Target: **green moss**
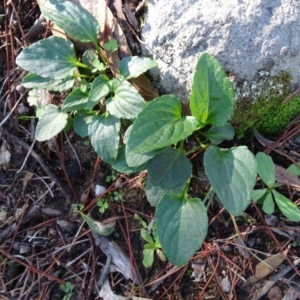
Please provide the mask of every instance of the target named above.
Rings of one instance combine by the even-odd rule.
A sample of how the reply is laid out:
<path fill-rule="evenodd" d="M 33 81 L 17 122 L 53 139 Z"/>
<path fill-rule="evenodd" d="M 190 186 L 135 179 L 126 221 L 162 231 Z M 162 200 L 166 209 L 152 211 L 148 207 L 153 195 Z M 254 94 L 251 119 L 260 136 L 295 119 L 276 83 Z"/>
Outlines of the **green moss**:
<path fill-rule="evenodd" d="M 240 100 L 237 101 L 234 114 L 231 121 L 237 133 L 238 138 L 242 138 L 246 137 L 253 132 L 253 128 L 257 128 L 262 134 L 273 135 L 277 134 L 286 127 L 289 123 L 300 111 L 300 96 L 298 95 L 283 104 L 283 102 L 291 92 L 290 88 L 291 82 L 291 75 L 287 72 L 281 72 L 280 74 L 270 77 L 261 78 L 259 82 L 254 82 L 255 89 L 250 87 L 248 92 L 239 96 Z"/>

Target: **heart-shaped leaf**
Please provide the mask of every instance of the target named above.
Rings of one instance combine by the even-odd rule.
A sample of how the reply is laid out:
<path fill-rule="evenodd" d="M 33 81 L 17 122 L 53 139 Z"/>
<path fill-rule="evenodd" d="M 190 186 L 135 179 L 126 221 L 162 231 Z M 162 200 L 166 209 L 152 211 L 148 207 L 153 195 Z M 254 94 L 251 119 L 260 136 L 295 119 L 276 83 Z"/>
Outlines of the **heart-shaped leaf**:
<path fill-rule="evenodd" d="M 88 128 L 89 136 L 91 140 L 91 144 L 96 152 L 101 158 L 104 161 L 108 163 L 113 164 L 117 158 L 118 152 L 119 142 L 120 120 L 114 116 L 107 114 L 98 116 L 94 116 L 89 124 Z"/>
<path fill-rule="evenodd" d="M 106 101 L 106 106 L 109 113 L 119 118 L 128 119 L 134 119 L 142 111 L 146 104 L 144 100 L 133 86 L 127 81 L 118 79 L 119 83 L 116 85 L 112 85 L 112 91 L 115 95 Z"/>
<path fill-rule="evenodd" d="M 192 91 L 190 98 L 190 107 L 192 115 L 196 117 L 202 127 L 208 124 L 219 126 L 224 125 L 228 120 L 233 112 L 234 100 L 234 93 L 230 82 L 218 61 L 208 53 L 204 53 L 200 57 L 197 63 L 193 82 Z"/>
<path fill-rule="evenodd" d="M 154 186 L 159 187 L 166 190 L 170 190 L 182 185 L 185 184 L 192 174 L 192 165 L 185 155 L 181 149 L 174 149 L 169 147 L 153 158 L 150 162 L 148 168 L 148 175 L 149 179 Z"/>
<path fill-rule="evenodd" d="M 38 141 L 45 141 L 50 139 L 59 133 L 64 129 L 67 124 L 67 120 L 68 116 L 66 113 L 61 112 L 59 108 L 55 105 L 49 104 L 45 109 L 41 115 L 38 122 L 36 129 L 36 134 L 35 136 Z"/>
<path fill-rule="evenodd" d="M 236 216 L 241 214 L 249 204 L 256 178 L 256 163 L 253 155 L 247 148 L 243 146 L 226 150 L 222 150 L 217 147 L 212 145 L 206 151 L 204 155 L 204 162 L 205 172 L 214 190 L 227 210 L 232 214 Z"/>
<path fill-rule="evenodd" d="M 119 70 L 122 76 L 126 79 L 135 78 L 147 71 L 147 70 L 156 66 L 157 66 L 157 62 L 149 58 L 143 57 L 131 56 L 129 56 L 122 59 L 119 64 Z"/>
<path fill-rule="evenodd" d="M 82 42 L 93 42 L 94 44 L 98 44 L 97 37 L 99 30 L 99 25 L 96 19 L 85 9 L 81 6 L 76 5 L 70 1 L 47 0 L 44 5 L 40 6 L 42 13 L 63 30 L 69 35 L 73 37 Z"/>
<path fill-rule="evenodd" d="M 178 196 L 170 194 L 165 194 L 157 205 L 155 215 L 155 221 L 159 240 L 164 251 L 169 260 L 175 265 L 180 266 L 186 264 L 189 260 L 201 246 L 206 236 L 208 227 L 208 219 L 206 209 L 201 200 L 197 198 L 189 198 L 185 195 Z"/>
<path fill-rule="evenodd" d="M 58 79 L 64 79 L 69 78 L 73 76 L 76 70 L 77 61 L 73 44 L 68 40 L 61 37 L 52 36 L 46 39 L 39 41 L 24 49 L 19 55 L 16 60 L 17 64 L 24 69 L 30 72 L 45 78 Z"/>
<path fill-rule="evenodd" d="M 185 117 L 181 118 L 181 100 L 177 97 L 173 95 L 167 95 L 155 99 L 148 104 L 137 117 L 133 124 L 133 128 L 128 140 L 127 144 L 133 153 L 145 153 L 168 146 L 174 143 L 176 143 L 184 139 L 190 135 L 196 130 L 198 123 L 195 117 Z"/>

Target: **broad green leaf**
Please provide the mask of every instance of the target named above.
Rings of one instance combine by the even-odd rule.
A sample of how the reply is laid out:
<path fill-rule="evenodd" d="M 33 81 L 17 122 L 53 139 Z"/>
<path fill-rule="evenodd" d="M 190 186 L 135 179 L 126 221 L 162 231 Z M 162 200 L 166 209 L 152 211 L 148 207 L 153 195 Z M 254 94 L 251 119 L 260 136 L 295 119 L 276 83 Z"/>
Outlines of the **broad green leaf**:
<path fill-rule="evenodd" d="M 73 87 L 75 79 L 74 77 L 65 78 L 60 80 L 42 77 L 35 74 L 27 74 L 22 80 L 22 85 L 26 88 L 35 88 L 42 89 L 50 91 L 61 92 L 70 90 Z"/>
<path fill-rule="evenodd" d="M 97 35 L 99 31 L 99 25 L 96 19 L 85 9 L 81 6 L 76 5 L 69 1 L 47 0 L 44 5 L 40 6 L 42 12 L 45 17 L 47 17 L 69 35 L 78 40 L 82 42 L 92 42 L 96 45 L 98 43 L 97 39 Z"/>
<path fill-rule="evenodd" d="M 202 127 L 208 124 L 219 126 L 224 125 L 228 120 L 233 112 L 234 100 L 234 93 L 230 82 L 218 61 L 213 57 L 207 53 L 203 53 L 200 57 L 197 63 L 193 82 L 192 91 L 190 98 L 190 107 L 192 115 L 196 117 Z"/>
<path fill-rule="evenodd" d="M 70 112 L 72 111 L 83 110 L 87 108 L 88 94 L 87 92 L 82 92 L 80 88 L 76 88 L 67 96 L 62 105 L 61 110 L 63 112 Z"/>
<path fill-rule="evenodd" d="M 151 152 L 141 154 L 139 153 L 132 153 L 131 149 L 126 145 L 125 151 L 126 159 L 128 166 L 133 167 L 137 167 L 144 164 L 157 155 L 165 149 L 165 148 L 160 149 L 151 151 Z M 128 139 L 132 129 L 132 125 L 130 125 L 127 129 L 124 135 L 123 140 L 124 143 L 127 144 Z"/>
<path fill-rule="evenodd" d="M 128 82 L 124 80 L 120 80 L 119 86 L 112 90 L 114 92 L 114 96 L 110 98 L 106 101 L 106 106 L 109 113 L 119 118 L 128 119 L 134 119 L 142 110 L 145 106 L 145 101 L 134 87 Z"/>
<path fill-rule="evenodd" d="M 146 163 L 138 166 L 136 167 L 132 167 L 128 166 L 125 156 L 125 145 L 124 145 L 118 149 L 118 155 L 115 162 L 113 163 L 112 168 L 121 173 L 129 174 L 141 172 L 147 168 L 147 164 Z"/>
<path fill-rule="evenodd" d="M 299 222 L 300 220 L 300 211 L 296 204 L 281 194 L 274 190 L 273 189 L 272 193 L 274 197 L 275 201 L 283 215 L 287 217 L 290 221 L 297 222 Z"/>
<path fill-rule="evenodd" d="M 161 153 L 154 157 L 150 162 L 148 168 L 148 175 L 149 179 L 154 186 L 159 187 L 166 190 L 170 190 L 183 185 L 189 179 L 192 174 L 192 165 L 181 149 L 174 149 L 169 147 Z"/>
<path fill-rule="evenodd" d="M 273 162 L 272 158 L 268 155 L 262 152 L 258 152 L 255 157 L 255 158 L 257 165 L 257 170 L 258 174 L 263 182 L 270 188 L 273 188 L 275 183 L 275 165 Z"/>
<path fill-rule="evenodd" d="M 119 70 L 122 76 L 126 79 L 135 78 L 147 71 L 149 69 L 157 66 L 157 62 L 149 58 L 143 57 L 134 56 L 130 56 L 122 59 L 119 63 Z"/>
<path fill-rule="evenodd" d="M 155 213 L 155 220 L 158 237 L 164 251 L 169 260 L 175 265 L 180 266 L 186 264 L 189 260 L 201 246 L 206 236 L 208 228 L 208 219 L 206 209 L 201 200 L 197 198 L 189 198 L 185 195 L 178 196 L 166 193 L 157 205 Z"/>
<path fill-rule="evenodd" d="M 82 137 L 84 137 L 88 136 L 88 128 L 89 124 L 92 120 L 94 116 L 94 114 L 90 115 L 92 114 L 83 111 L 79 112 L 76 113 L 73 120 L 73 127 L 75 132 Z"/>
<path fill-rule="evenodd" d="M 171 145 L 184 139 L 190 135 L 196 130 L 198 123 L 194 117 L 187 116 L 182 118 L 181 115 L 181 100 L 177 97 L 173 95 L 167 95 L 155 99 L 148 104 L 138 116 L 134 122 L 132 131 L 129 137 L 127 145 L 131 149 L 132 153 L 145 153 Z"/>
<path fill-rule="evenodd" d="M 61 37 L 52 36 L 46 39 L 41 40 L 24 49 L 19 55 L 16 60 L 16 62 L 19 66 L 28 71 L 42 77 L 54 79 L 63 79 L 73 77 L 76 70 L 77 61 L 73 44 L 68 40 Z"/>
<path fill-rule="evenodd" d="M 202 135 L 209 139 L 212 143 L 216 145 L 220 143 L 225 140 L 232 140 L 234 136 L 235 133 L 233 128 L 231 124 L 227 123 L 224 124 L 226 125 L 220 126 L 213 126 L 207 131 L 203 133 L 202 131 L 201 133 Z"/>
<path fill-rule="evenodd" d="M 214 190 L 227 210 L 232 214 L 236 216 L 240 215 L 246 208 L 249 205 L 252 192 L 256 178 L 256 163 L 253 155 L 247 148 L 243 146 L 226 150 L 222 150 L 217 147 L 212 145 L 206 151 L 204 155 L 204 162 L 205 172 Z"/>
<path fill-rule="evenodd" d="M 296 164 L 292 164 L 286 169 L 295 175 L 298 176 L 300 176 L 300 169 Z"/>
<path fill-rule="evenodd" d="M 132 151 L 128 145 L 126 145 L 125 151 L 126 159 L 128 166 L 135 167 L 137 167 L 146 163 L 154 157 L 160 153 L 166 149 L 164 148 L 163 148 L 155 150 L 145 153 L 142 154 L 138 153 L 132 153 Z M 127 129 L 124 135 L 123 140 L 124 144 L 127 144 L 128 139 L 132 129 L 132 125 L 130 125 Z"/>
<path fill-rule="evenodd" d="M 59 133 L 64 129 L 67 124 L 67 120 L 68 116 L 66 113 L 61 112 L 59 108 L 55 105 L 49 104 L 45 109 L 41 115 L 38 122 L 36 129 L 36 134 L 35 136 L 38 141 L 45 141 L 50 139 Z"/>
<path fill-rule="evenodd" d="M 160 149 L 151 151 L 146 153 L 141 154 L 137 153 L 132 153 L 128 147 L 126 145 L 125 152 L 126 161 L 129 167 L 138 167 L 145 164 L 146 163 L 161 152 L 161 151 L 165 149 L 165 148 Z"/>
<path fill-rule="evenodd" d="M 117 158 L 118 152 L 119 141 L 120 121 L 119 119 L 115 117 L 108 114 L 98 116 L 94 116 L 89 124 L 88 128 L 89 136 L 91 140 L 91 144 L 96 152 L 101 158 L 104 161 L 108 163 L 113 164 Z"/>
<path fill-rule="evenodd" d="M 165 194 L 169 194 L 178 195 L 182 193 L 186 185 L 186 183 L 185 183 L 181 186 L 179 186 L 171 190 L 165 190 L 161 188 L 153 186 L 153 185 L 149 179 L 148 177 L 147 179 L 145 189 L 147 199 L 149 202 L 151 206 L 155 207 L 157 204 Z"/>
<path fill-rule="evenodd" d="M 264 212 L 267 214 L 273 214 L 274 212 L 275 207 L 271 191 L 268 191 L 265 196 L 264 199 L 263 203 L 263 207 L 262 207 Z"/>
<path fill-rule="evenodd" d="M 107 96 L 110 92 L 110 88 L 108 83 L 108 79 L 107 77 L 103 75 L 99 75 L 93 82 L 91 88 L 88 99 L 88 109 L 91 110 L 92 110 L 95 105 L 102 99 Z"/>

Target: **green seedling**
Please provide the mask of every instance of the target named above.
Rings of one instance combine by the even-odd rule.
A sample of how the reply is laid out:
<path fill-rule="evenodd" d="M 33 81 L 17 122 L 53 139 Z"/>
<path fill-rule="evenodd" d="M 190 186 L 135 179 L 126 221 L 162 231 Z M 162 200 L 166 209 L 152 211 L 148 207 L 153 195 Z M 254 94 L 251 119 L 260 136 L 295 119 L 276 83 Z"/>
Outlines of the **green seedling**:
<path fill-rule="evenodd" d="M 252 196 L 253 200 L 257 202 L 262 205 L 262 209 L 266 214 L 270 214 L 274 213 L 275 209 L 275 203 L 284 216 L 288 218 L 291 221 L 296 222 L 300 222 L 300 211 L 296 204 L 276 190 L 279 185 L 275 179 L 275 165 L 271 157 L 261 152 L 256 155 L 255 159 L 257 163 L 257 168 L 258 174 L 266 186 L 266 188 L 262 189 L 258 189 L 253 191 Z"/>
<path fill-rule="evenodd" d="M 113 201 L 118 201 L 122 199 L 122 195 L 121 193 L 117 191 L 112 191 L 114 192 L 109 193 L 108 197 L 108 201 L 115 202 Z"/>
<path fill-rule="evenodd" d="M 82 211 L 84 209 L 84 205 L 82 204 L 72 203 L 74 204 L 71 204 L 72 209 L 75 210 Z"/>
<path fill-rule="evenodd" d="M 153 265 L 154 259 L 154 255 L 156 252 L 156 254 L 162 261 L 166 261 L 166 257 L 163 251 L 157 235 L 156 230 L 155 223 L 153 222 L 149 227 L 146 223 L 139 215 L 135 214 L 134 218 L 140 221 L 143 227 L 140 232 L 142 237 L 146 242 L 144 246 L 143 255 L 143 265 L 146 267 L 150 267 Z"/>
<path fill-rule="evenodd" d="M 109 206 L 106 200 L 100 199 L 96 202 L 98 203 L 96 204 L 98 207 L 99 212 L 102 214 L 107 210 Z"/>
<path fill-rule="evenodd" d="M 62 300 L 70 300 L 71 298 L 74 287 L 74 285 L 72 283 L 68 282 L 67 281 L 65 285 L 61 285 L 61 289 L 65 294 Z"/>
<path fill-rule="evenodd" d="M 106 176 L 106 182 L 111 183 L 115 181 L 120 175 L 120 173 L 114 170 L 112 170 L 111 173 L 111 175 Z"/>
<path fill-rule="evenodd" d="M 256 177 L 256 162 L 252 153 L 244 146 L 225 149 L 218 146 L 223 140 L 231 140 L 235 134 L 233 128 L 228 122 L 233 112 L 234 104 L 234 93 L 230 82 L 217 60 L 207 53 L 202 54 L 197 62 L 189 104 L 191 115 L 183 115 L 181 99 L 174 95 L 164 95 L 147 103 L 128 80 L 137 77 L 151 68 L 157 66 L 157 62 L 145 57 L 124 57 L 118 65 L 119 77 L 113 78 L 98 43 L 99 23 L 88 11 L 68 1 L 47 0 L 41 8 L 43 14 L 62 29 L 68 36 L 83 43 L 93 43 L 94 49 L 87 50 L 78 60 L 72 41 L 61 37 L 52 36 L 37 42 L 26 48 L 19 54 L 16 61 L 18 65 L 30 73 L 22 79 L 22 84 L 27 88 L 69 93 L 61 105 L 47 104 L 39 115 L 35 138 L 39 141 L 44 141 L 52 138 L 66 128 L 67 124 L 71 124 L 78 135 L 89 138 L 94 149 L 104 162 L 109 163 L 117 172 L 129 174 L 147 170 L 146 192 L 148 201 L 155 209 L 156 237 L 152 236 L 154 246 L 157 237 L 168 259 L 174 264 L 180 266 L 185 265 L 201 246 L 206 236 L 208 228 L 207 209 L 201 199 L 188 197 L 189 184 L 192 173 L 192 164 L 189 159 L 189 155 L 200 150 L 205 150 L 203 161 L 205 172 L 214 191 L 230 214 L 237 216 L 241 214 L 249 204 Z M 197 144 L 193 149 L 185 150 L 185 142 L 187 138 L 195 140 Z M 120 127 L 122 118 L 132 123 L 123 135 Z M 85 79 L 87 83 L 83 89 L 75 85 L 75 79 Z M 114 51 L 112 40 L 108 51 Z"/>

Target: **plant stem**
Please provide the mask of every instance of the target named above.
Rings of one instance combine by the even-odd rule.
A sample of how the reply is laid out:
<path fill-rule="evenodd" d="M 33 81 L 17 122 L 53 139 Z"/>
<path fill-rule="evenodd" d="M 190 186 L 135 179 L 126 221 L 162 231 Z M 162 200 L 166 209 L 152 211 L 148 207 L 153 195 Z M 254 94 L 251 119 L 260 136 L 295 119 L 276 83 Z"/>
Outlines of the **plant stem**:
<path fill-rule="evenodd" d="M 202 148 L 206 148 L 206 145 L 202 144 L 201 145 L 193 148 L 185 152 L 185 154 L 186 156 Z"/>
<path fill-rule="evenodd" d="M 101 61 L 106 65 L 107 65 L 107 61 L 103 54 L 102 53 L 100 47 L 98 43 L 98 41 L 94 41 L 94 44 L 95 46 Z"/>

